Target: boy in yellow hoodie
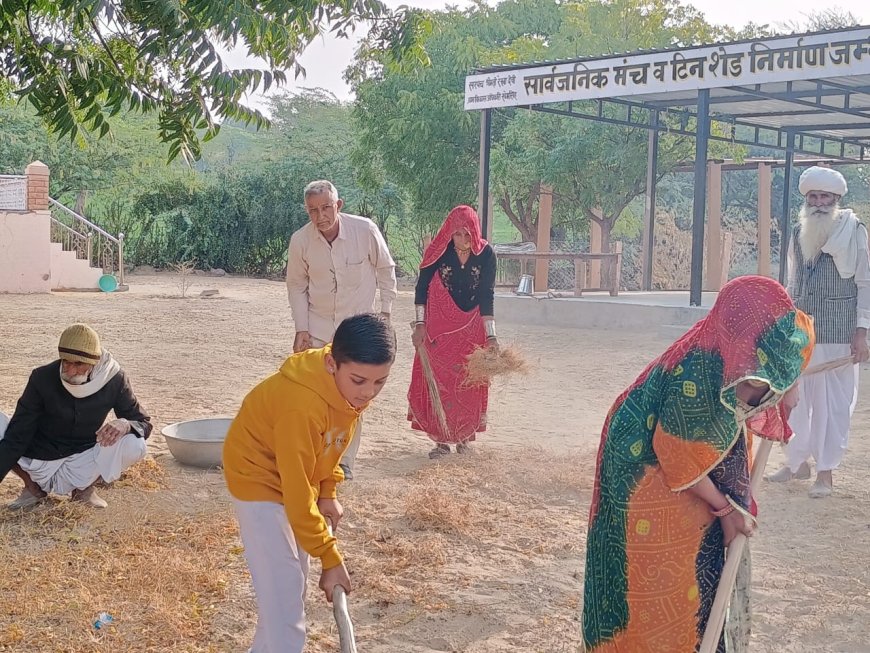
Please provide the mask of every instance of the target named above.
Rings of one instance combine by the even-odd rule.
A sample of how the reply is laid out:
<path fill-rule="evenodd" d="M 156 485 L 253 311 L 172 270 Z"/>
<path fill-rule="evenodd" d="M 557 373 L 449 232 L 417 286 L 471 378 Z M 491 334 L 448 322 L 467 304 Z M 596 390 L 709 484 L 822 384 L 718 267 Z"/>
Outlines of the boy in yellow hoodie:
<path fill-rule="evenodd" d="M 351 592 L 351 581 L 328 525 L 337 528 L 343 511 L 336 497 L 336 484 L 344 479 L 338 464 L 352 437 L 359 416 L 385 384 L 395 358 L 396 338 L 390 325 L 374 314 L 362 314 L 344 320 L 336 330 L 332 345 L 291 355 L 278 372 L 261 382 L 246 397 L 229 430 L 223 450 L 224 472 L 233 502 L 258 605 L 258 621 L 251 653 L 302 653 L 305 642 L 304 600 L 309 556 L 321 558 L 322 570 L 319 585 L 330 602 L 336 584 Z"/>

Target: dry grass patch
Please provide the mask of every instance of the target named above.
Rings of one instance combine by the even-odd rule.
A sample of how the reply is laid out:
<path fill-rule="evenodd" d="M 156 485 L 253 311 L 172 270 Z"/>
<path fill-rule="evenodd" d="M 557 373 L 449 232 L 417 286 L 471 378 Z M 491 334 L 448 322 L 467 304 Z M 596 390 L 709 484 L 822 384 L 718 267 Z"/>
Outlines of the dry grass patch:
<path fill-rule="evenodd" d="M 23 514 L 4 515 L 0 524 L 0 563 L 5 572 L 0 582 L 0 644 L 15 645 L 15 651 L 115 652 L 120 651 L 217 651 L 210 643 L 220 640 L 211 623 L 220 603 L 225 600 L 228 582 L 227 569 L 234 562 L 230 547 L 236 535 L 235 523 L 222 515 L 202 515 L 194 517 L 158 516 L 135 523 L 123 517 L 115 521 L 97 519 L 84 507 L 64 501 Z M 112 625 L 97 632 L 92 624 L 100 612 L 109 612 L 114 620 Z M 19 546 L 21 542 L 39 542 L 37 548 Z"/>
<path fill-rule="evenodd" d="M 462 536 L 471 534 L 475 524 L 475 506 L 471 501 L 457 496 L 449 491 L 433 483 L 419 485 L 411 496 L 406 499 L 405 516 L 413 530 L 424 531 L 429 530 L 450 535 Z"/>
<path fill-rule="evenodd" d="M 0 563 L 6 572 L 0 583 L 0 651 L 84 653 L 150 652 L 211 653 L 237 652 L 249 645 L 255 621 L 255 607 L 234 519 L 217 490 L 198 477 L 175 473 L 151 459 L 134 466 L 105 493 L 111 508 L 99 513 L 63 499 L 54 499 L 28 513 L 0 512 Z M 488 452 L 485 448 L 474 455 L 450 457 L 402 476 L 346 485 L 341 494 L 347 513 L 338 535 L 354 579 L 351 605 L 360 645 L 391 641 L 392 633 L 487 614 L 501 624 L 500 607 L 530 600 L 528 578 L 542 565 L 575 559 L 583 540 L 576 535 L 585 519 L 585 505 L 566 507 L 572 496 L 591 491 L 590 462 L 535 450 Z M 309 649 L 314 653 L 338 651 L 331 611 L 316 588 L 318 567 L 314 564 L 310 588 Z M 530 620 L 543 617 L 557 601 L 564 612 L 566 598 L 557 593 L 545 598 L 534 596 L 527 608 Z M 96 632 L 92 624 L 100 612 L 109 612 L 115 620 L 110 627 Z M 482 635 L 470 627 L 457 634 L 457 642 Z M 153 491 L 168 489 L 175 501 L 165 500 Z"/>
<path fill-rule="evenodd" d="M 164 468 L 159 465 L 154 458 L 148 457 L 133 465 L 125 471 L 119 480 L 114 482 L 112 486 L 118 488 L 123 488 L 127 487 L 149 491 L 163 490 L 169 487 L 168 476 Z"/>

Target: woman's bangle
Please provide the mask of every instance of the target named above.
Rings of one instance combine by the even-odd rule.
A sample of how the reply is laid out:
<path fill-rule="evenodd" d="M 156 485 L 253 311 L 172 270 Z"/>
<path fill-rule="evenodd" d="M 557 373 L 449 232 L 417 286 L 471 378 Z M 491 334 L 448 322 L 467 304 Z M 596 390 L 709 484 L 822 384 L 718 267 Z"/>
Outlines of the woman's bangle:
<path fill-rule="evenodd" d="M 421 324 L 425 322 L 425 305 L 415 305 L 415 309 L 416 323 Z"/>
<path fill-rule="evenodd" d="M 496 332 L 495 323 L 494 319 L 484 321 L 485 332 L 488 339 L 493 339 L 497 337 Z"/>
<path fill-rule="evenodd" d="M 711 512 L 715 517 L 720 518 L 724 517 L 730 514 L 735 511 L 735 506 L 730 503 L 721 509 L 712 511 Z"/>

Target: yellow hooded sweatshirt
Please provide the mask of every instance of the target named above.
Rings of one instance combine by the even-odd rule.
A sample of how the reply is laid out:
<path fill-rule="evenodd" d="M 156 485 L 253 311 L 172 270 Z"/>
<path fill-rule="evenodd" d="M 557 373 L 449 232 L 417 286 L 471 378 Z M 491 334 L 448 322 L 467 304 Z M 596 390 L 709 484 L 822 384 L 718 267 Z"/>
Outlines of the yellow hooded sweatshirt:
<path fill-rule="evenodd" d="M 280 370 L 257 385 L 245 398 L 238 414 L 230 426 L 223 450 L 223 465 L 228 488 L 233 497 L 242 501 L 264 501 L 282 503 L 294 534 L 301 547 L 312 556 L 320 559 L 325 570 L 337 566 L 343 562 L 334 538 L 329 535 L 326 522 L 316 506 L 318 498 L 336 498 L 336 483 L 344 479 L 338 464 L 351 438 L 361 411 L 352 407 L 341 395 L 332 376 L 326 369 L 325 359 L 332 346 L 328 346 L 293 355 L 285 361 Z"/>

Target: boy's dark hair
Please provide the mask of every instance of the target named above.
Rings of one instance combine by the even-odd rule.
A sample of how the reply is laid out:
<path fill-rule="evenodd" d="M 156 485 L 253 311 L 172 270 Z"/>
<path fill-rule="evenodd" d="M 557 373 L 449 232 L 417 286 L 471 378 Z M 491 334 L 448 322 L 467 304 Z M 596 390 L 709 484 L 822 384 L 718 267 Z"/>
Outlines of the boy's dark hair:
<path fill-rule="evenodd" d="M 395 360 L 397 344 L 395 332 L 389 323 L 374 313 L 366 313 L 353 316 L 342 321 L 335 333 L 332 344 L 332 354 L 338 366 L 346 362 L 374 365 L 392 364 Z"/>

